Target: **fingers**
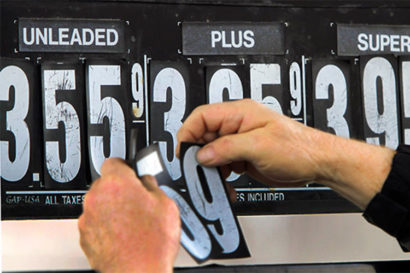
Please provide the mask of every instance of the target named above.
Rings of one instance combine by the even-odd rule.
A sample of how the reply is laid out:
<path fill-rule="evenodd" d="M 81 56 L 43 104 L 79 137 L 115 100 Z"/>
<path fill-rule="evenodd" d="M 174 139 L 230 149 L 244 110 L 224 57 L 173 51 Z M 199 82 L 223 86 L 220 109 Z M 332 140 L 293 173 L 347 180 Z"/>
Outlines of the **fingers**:
<path fill-rule="evenodd" d="M 141 181 L 145 188 L 149 191 L 154 192 L 159 190 L 158 184 L 156 179 L 155 178 L 155 177 L 149 175 L 145 175 L 141 177 Z"/>
<path fill-rule="evenodd" d="M 101 168 L 101 176 L 114 175 L 121 177 L 136 178 L 136 174 L 135 173 L 125 162 L 125 161 L 119 158 L 108 158 L 103 164 Z"/>
<path fill-rule="evenodd" d="M 250 161 L 253 157 L 254 152 L 253 149 L 253 143 L 252 134 L 248 133 L 244 133 L 240 134 L 237 134 L 221 137 L 206 145 L 198 151 L 197 158 L 198 162 L 204 165 L 209 166 L 219 166 L 231 164 L 232 162 L 243 161 Z"/>
<path fill-rule="evenodd" d="M 244 100 L 207 105 L 203 105 L 195 109 L 186 120 L 178 132 L 177 136 L 178 142 L 176 153 L 179 158 L 180 142 L 198 142 L 201 140 L 208 142 L 213 140 L 217 137 L 229 134 L 245 132 L 265 125 L 269 121 L 270 117 L 269 113 L 273 113 L 269 109 L 253 100 L 247 99 Z"/>
<path fill-rule="evenodd" d="M 117 158 L 108 158 L 103 164 L 101 168 L 101 177 L 92 183 L 92 189 L 96 190 L 103 181 L 107 182 L 108 181 L 119 183 L 134 183 L 137 185 L 142 185 L 147 191 L 154 192 L 160 190 L 157 183 L 156 179 L 152 176 L 147 175 L 142 177 L 141 179 L 138 179 L 134 171 L 126 164 L 124 160 Z M 89 200 L 87 193 L 85 200 Z"/>

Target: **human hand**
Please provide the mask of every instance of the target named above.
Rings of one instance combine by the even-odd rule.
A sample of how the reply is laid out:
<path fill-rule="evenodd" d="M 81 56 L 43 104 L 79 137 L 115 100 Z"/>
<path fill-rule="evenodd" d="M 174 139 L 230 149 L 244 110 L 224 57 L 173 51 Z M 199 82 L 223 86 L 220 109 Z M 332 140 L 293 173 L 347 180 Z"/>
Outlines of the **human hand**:
<path fill-rule="evenodd" d="M 178 133 L 178 141 L 177 154 L 179 154 L 179 145 L 181 141 L 208 143 L 197 154 L 198 162 L 208 166 L 222 166 L 222 171 L 225 177 L 231 171 L 238 173 L 245 172 L 254 178 L 271 186 L 301 186 L 308 182 L 320 178 L 322 170 L 320 150 L 317 145 L 321 132 L 305 126 L 284 116 L 272 111 L 265 106 L 252 100 L 247 99 L 239 101 L 201 106 L 194 110 L 184 123 Z"/>
<path fill-rule="evenodd" d="M 200 163 L 209 166 L 221 166 L 222 173 L 225 177 L 232 171 L 239 173 L 245 172 L 257 180 L 274 187 L 298 187 L 312 181 L 318 182 L 333 189 L 363 209 L 373 197 L 381 188 L 390 170 L 394 151 L 385 147 L 370 145 L 360 141 L 346 139 L 308 127 L 287 117 L 272 111 L 265 106 L 253 100 L 246 99 L 240 101 L 200 106 L 194 110 L 184 123 L 178 133 L 177 156 L 182 141 L 203 143 L 207 144 L 197 153 L 197 158 Z"/>
<path fill-rule="evenodd" d="M 172 272 L 174 262 L 179 248 L 180 232 L 180 220 L 177 206 L 158 186 L 154 177 L 144 176 L 141 181 L 136 177 L 135 172 L 119 159 L 107 159 L 103 165 L 101 171 L 101 177 L 93 183 L 90 191 L 86 194 L 83 206 L 83 213 L 78 220 L 78 225 L 80 233 L 80 244 L 87 257 L 91 267 L 103 273 L 130 272 Z"/>

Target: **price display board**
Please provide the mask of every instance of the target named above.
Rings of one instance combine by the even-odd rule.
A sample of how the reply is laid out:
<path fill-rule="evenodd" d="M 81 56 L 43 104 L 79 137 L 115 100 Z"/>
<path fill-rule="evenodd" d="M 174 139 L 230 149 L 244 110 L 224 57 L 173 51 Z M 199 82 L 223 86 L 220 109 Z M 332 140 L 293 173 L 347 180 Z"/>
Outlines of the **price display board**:
<path fill-rule="evenodd" d="M 0 50 L 0 122 L 2 219 L 76 218 L 80 214 L 83 197 L 94 179 L 98 179 L 103 161 L 110 157 L 128 158 L 128 144 L 136 140 L 138 150 L 157 142 L 167 171 L 180 188 L 186 191 L 188 187 L 180 161 L 175 154 L 178 130 L 192 111 L 199 105 L 250 98 L 301 123 L 337 135 L 395 148 L 401 143 L 410 143 L 410 38 L 409 1 L 394 2 L 389 8 L 380 8 L 376 1 L 345 2 L 346 6 L 334 5 L 334 1 L 307 1 L 302 7 L 295 1 L 266 2 L 240 1 L 226 1 L 216 4 L 211 1 L 151 1 L 85 1 L 51 5 L 45 1 L 3 1 L 1 23 L 2 40 Z M 237 200 L 232 206 L 234 213 L 244 215 L 261 215 L 354 212 L 361 211 L 330 189 L 314 183 L 302 188 L 269 188 L 247 176 L 232 173 L 227 180 L 237 190 Z"/>

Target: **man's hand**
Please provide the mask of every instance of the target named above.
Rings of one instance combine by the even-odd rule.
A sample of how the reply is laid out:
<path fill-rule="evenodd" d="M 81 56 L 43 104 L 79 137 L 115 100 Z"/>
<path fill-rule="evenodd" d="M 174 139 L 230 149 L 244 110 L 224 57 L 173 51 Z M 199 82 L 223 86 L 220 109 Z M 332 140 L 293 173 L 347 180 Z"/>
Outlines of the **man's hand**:
<path fill-rule="evenodd" d="M 86 194 L 83 206 L 83 212 L 78 221 L 81 238 L 80 239 L 81 246 L 87 257 L 91 266 L 98 271 L 111 273 L 122 272 L 172 272 L 175 259 L 179 248 L 180 232 L 180 225 L 179 212 L 176 205 L 157 185 L 156 179 L 148 175 L 140 180 L 136 177 L 135 172 L 119 159 L 108 159 L 103 165 L 101 171 L 101 177 L 93 183 L 90 191 Z"/>
<path fill-rule="evenodd" d="M 249 99 L 239 101 L 201 106 L 195 109 L 185 122 L 178 133 L 177 155 L 182 141 L 207 143 L 197 154 L 198 162 L 208 166 L 220 166 L 225 177 L 232 171 L 239 173 L 245 172 L 257 180 L 274 187 L 297 187 L 312 181 L 318 182 L 332 188 L 362 208 L 365 208 L 374 195 L 379 192 L 390 170 L 394 151 L 386 148 L 343 138 L 308 127 L 287 117 L 274 112 L 265 106 Z"/>
<path fill-rule="evenodd" d="M 271 186 L 300 186 L 319 177 L 321 173 L 320 158 L 317 154 L 317 143 L 321 133 L 279 114 L 252 100 L 246 100 L 201 106 L 194 110 L 184 123 L 178 133 L 178 141 L 177 154 L 179 154 L 179 145 L 181 141 L 209 143 L 198 152 L 197 158 L 200 163 L 210 166 L 223 166 L 222 171 L 224 175 L 232 171 L 239 173 L 245 172 L 256 179 Z"/>

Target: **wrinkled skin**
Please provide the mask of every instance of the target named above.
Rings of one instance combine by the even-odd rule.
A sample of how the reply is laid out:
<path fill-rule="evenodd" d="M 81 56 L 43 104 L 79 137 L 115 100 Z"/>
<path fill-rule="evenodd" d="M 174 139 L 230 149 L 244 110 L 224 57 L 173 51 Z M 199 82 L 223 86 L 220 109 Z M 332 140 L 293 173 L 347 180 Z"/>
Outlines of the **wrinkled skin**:
<path fill-rule="evenodd" d="M 78 221 L 78 225 L 81 237 L 80 244 L 87 257 L 92 268 L 102 272 L 114 273 L 119 272 L 172 272 L 174 262 L 179 248 L 180 230 L 179 212 L 176 204 L 158 187 L 154 177 L 146 176 L 139 180 L 132 169 L 119 159 L 109 159 L 102 165 L 101 177 L 93 183 L 90 191 L 86 194 L 83 206 L 83 212 Z"/>

